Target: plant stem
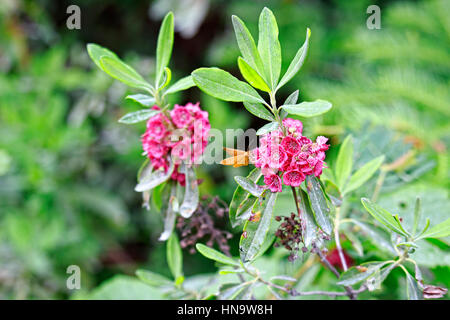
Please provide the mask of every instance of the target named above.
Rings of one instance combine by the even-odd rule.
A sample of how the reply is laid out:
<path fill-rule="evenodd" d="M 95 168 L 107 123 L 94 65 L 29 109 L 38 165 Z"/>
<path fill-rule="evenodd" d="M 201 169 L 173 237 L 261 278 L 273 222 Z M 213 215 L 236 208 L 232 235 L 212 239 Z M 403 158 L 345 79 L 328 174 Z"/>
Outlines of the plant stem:
<path fill-rule="evenodd" d="M 381 170 L 381 171 L 377 180 L 374 192 L 372 196 L 372 202 L 376 202 L 382 186 L 384 182 L 387 172 L 386 170 Z"/>
<path fill-rule="evenodd" d="M 299 203 L 297 195 L 297 194 L 295 189 L 296 188 L 291 186 L 291 189 L 293 194 L 294 200 L 296 207 L 299 218 L 301 219 L 301 211 L 299 207 Z"/>
<path fill-rule="evenodd" d="M 320 249 L 316 247 L 315 250 L 316 254 L 318 255 L 320 259 L 325 265 L 328 269 L 334 273 L 337 278 L 341 277 L 340 276 L 340 274 L 337 270 L 327 259 Z M 357 296 L 355 291 L 349 286 L 344 286 L 345 289 L 350 299 L 355 300 Z"/>
<path fill-rule="evenodd" d="M 336 246 L 342 266 L 343 266 L 344 272 L 347 271 L 348 267 L 345 259 L 340 241 L 339 231 L 340 219 L 340 207 L 336 207 L 336 213 L 335 224 L 334 233 Z"/>

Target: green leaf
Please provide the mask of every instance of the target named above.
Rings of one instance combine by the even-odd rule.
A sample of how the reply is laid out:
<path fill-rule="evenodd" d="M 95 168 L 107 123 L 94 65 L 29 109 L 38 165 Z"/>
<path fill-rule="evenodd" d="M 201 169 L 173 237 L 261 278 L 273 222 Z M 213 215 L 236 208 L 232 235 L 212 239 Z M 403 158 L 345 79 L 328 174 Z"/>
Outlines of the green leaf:
<path fill-rule="evenodd" d="M 420 236 L 420 239 L 425 238 L 441 238 L 450 236 L 450 218 L 448 218 L 448 219 L 441 223 L 429 229 L 424 233 Z"/>
<path fill-rule="evenodd" d="M 348 239 L 351 243 L 353 247 L 356 251 L 359 256 L 362 257 L 363 257 L 364 253 L 364 250 L 362 244 L 358 238 L 354 233 L 345 231 L 343 233 Z"/>
<path fill-rule="evenodd" d="M 281 66 L 281 47 L 278 38 L 278 32 L 279 34 L 277 23 L 272 11 L 265 7 L 262 11 L 259 18 L 259 32 L 258 49 L 263 65 L 265 77 L 273 92 L 276 89 L 280 74 Z"/>
<path fill-rule="evenodd" d="M 391 230 L 403 236 L 408 237 L 409 235 L 404 232 L 399 224 L 399 222 L 395 219 L 393 215 L 376 204 L 371 202 L 368 198 L 362 198 L 361 201 L 366 210 L 377 220 Z"/>
<path fill-rule="evenodd" d="M 384 251 L 391 254 L 397 254 L 389 239 L 388 234 L 383 230 L 359 221 L 360 220 L 351 219 L 351 223 L 352 222 L 360 228 L 361 228 L 363 233 L 368 236 L 371 243 L 379 248 Z"/>
<path fill-rule="evenodd" d="M 251 180 L 247 178 L 239 176 L 235 176 L 234 178 L 237 183 L 246 191 L 252 195 L 258 198 L 261 196 L 265 188 L 257 184 Z"/>
<path fill-rule="evenodd" d="M 423 300 L 423 295 L 421 290 L 418 285 L 417 281 L 405 270 L 407 269 L 402 268 L 404 271 L 406 275 L 407 289 L 407 294 L 408 300 Z"/>
<path fill-rule="evenodd" d="M 162 199 L 162 205 L 161 212 L 165 214 L 164 221 L 164 230 L 160 236 L 158 240 L 161 241 L 165 241 L 170 238 L 173 232 L 175 224 L 176 214 L 178 210 L 178 206 L 179 206 L 176 192 L 177 188 L 176 184 L 172 182 L 167 183 L 170 187 L 170 191 L 164 193 Z"/>
<path fill-rule="evenodd" d="M 118 120 L 118 122 L 126 124 L 132 124 L 147 120 L 148 119 L 152 117 L 161 112 L 161 110 L 150 110 L 145 109 L 134 112 L 128 113 Z"/>
<path fill-rule="evenodd" d="M 327 235 L 331 235 L 333 229 L 333 225 L 330 216 L 330 208 L 325 197 L 324 192 L 321 187 L 319 180 L 314 176 L 307 176 L 306 178 L 307 192 L 312 210 L 313 210 L 315 220 L 319 226 Z"/>
<path fill-rule="evenodd" d="M 248 102 L 264 103 L 264 101 L 258 93 L 248 84 L 239 80 L 226 71 L 216 68 L 199 68 L 192 73 L 192 76 L 195 83 L 199 88 L 208 94 L 222 100 L 228 101 L 241 102 L 247 101 Z"/>
<path fill-rule="evenodd" d="M 174 17 L 172 12 L 169 12 L 165 17 L 162 23 L 159 33 L 157 42 L 156 63 L 156 75 L 155 84 L 156 88 L 160 87 L 161 82 L 165 69 L 168 65 L 171 56 L 174 38 Z"/>
<path fill-rule="evenodd" d="M 103 47 L 96 44 L 91 43 L 87 45 L 87 50 L 90 57 L 99 68 L 103 70 L 103 68 L 100 62 L 101 57 L 108 57 L 119 60 L 118 56 L 116 54 L 109 50 Z"/>
<path fill-rule="evenodd" d="M 162 168 L 158 169 L 158 170 L 150 172 L 147 174 L 142 176 L 141 180 L 138 183 L 135 188 L 135 191 L 140 192 L 141 192 L 152 189 L 157 186 L 169 179 L 174 169 L 174 165 L 173 161 L 169 158 L 169 164 L 170 164 L 168 169 L 167 172 Z"/>
<path fill-rule="evenodd" d="M 295 91 L 289 95 L 287 99 L 285 100 L 284 105 L 293 105 L 297 103 L 299 94 L 299 90 L 297 90 Z"/>
<path fill-rule="evenodd" d="M 421 206 L 420 199 L 419 196 L 416 200 L 414 211 L 414 220 L 413 227 L 411 232 L 413 235 L 416 234 L 416 233 L 419 223 L 421 216 Z"/>
<path fill-rule="evenodd" d="M 373 274 L 381 269 L 385 265 L 390 262 L 369 262 L 361 264 L 361 266 L 349 268 L 346 272 L 342 273 L 337 284 L 345 286 L 351 286 L 361 282 L 365 280 Z"/>
<path fill-rule="evenodd" d="M 233 195 L 229 208 L 229 218 L 233 228 L 234 227 L 238 224 L 238 223 L 237 219 L 236 221 L 237 212 L 243 201 L 247 198 L 248 194 L 242 187 L 238 185 Z M 256 182 L 262 176 L 261 172 L 259 168 L 256 168 L 251 171 L 247 177 L 250 181 Z"/>
<path fill-rule="evenodd" d="M 253 69 L 245 60 L 240 57 L 238 57 L 238 66 L 241 73 L 245 80 L 249 83 L 255 88 L 266 92 L 270 92 L 269 88 L 262 77 L 258 74 L 258 72 Z"/>
<path fill-rule="evenodd" d="M 173 286 L 173 282 L 171 280 L 164 276 L 150 271 L 140 269 L 136 271 L 136 275 L 140 280 L 149 285 L 155 287 L 168 287 Z"/>
<path fill-rule="evenodd" d="M 347 194 L 363 185 L 363 184 L 369 180 L 382 164 L 384 162 L 385 156 L 383 155 L 372 160 L 367 163 L 355 172 L 351 177 L 349 181 L 346 185 L 343 191 L 342 190 L 343 195 Z"/>
<path fill-rule="evenodd" d="M 164 94 L 171 94 L 176 92 L 185 90 L 195 86 L 195 84 L 193 80 L 191 75 L 188 76 L 181 79 L 176 82 L 166 90 Z"/>
<path fill-rule="evenodd" d="M 316 237 L 316 233 L 319 227 L 316 224 L 314 218 L 314 214 L 312 210 L 310 205 L 308 196 L 306 192 L 300 188 L 298 188 L 300 200 L 299 198 L 299 206 L 303 221 L 307 222 L 301 226 L 305 228 L 302 231 L 302 235 L 305 246 L 308 247 L 313 241 Z"/>
<path fill-rule="evenodd" d="M 252 114 L 258 117 L 269 121 L 273 121 L 275 120 L 273 116 L 262 104 L 258 103 L 243 102 L 244 106 L 251 114 Z"/>
<path fill-rule="evenodd" d="M 240 243 L 240 253 L 242 262 L 247 263 L 253 261 L 258 254 L 268 233 L 273 216 L 273 210 L 278 193 L 272 193 L 267 190 L 255 204 L 253 208 L 254 214 L 259 215 L 259 220 L 249 221 L 248 220 L 244 228 L 244 234 L 247 236 L 241 236 Z"/>
<path fill-rule="evenodd" d="M 393 269 L 397 267 L 396 263 L 388 262 L 390 264 L 386 267 L 385 267 L 379 271 L 377 271 L 369 277 L 366 281 L 366 285 L 369 291 L 372 291 L 380 288 L 381 284 L 387 277 Z"/>
<path fill-rule="evenodd" d="M 283 104 L 284 105 L 293 105 L 297 104 L 299 94 L 299 90 L 297 90 L 290 94 Z M 286 110 L 282 109 L 280 109 L 280 116 L 282 119 L 286 118 L 288 114 Z"/>
<path fill-rule="evenodd" d="M 249 219 L 252 213 L 252 210 L 255 203 L 258 198 L 255 197 L 247 193 L 247 195 L 245 199 L 239 206 L 237 210 L 236 217 L 236 219 L 240 221 L 244 221 Z"/>
<path fill-rule="evenodd" d="M 146 107 L 151 107 L 155 105 L 155 98 L 151 96 L 142 94 L 136 94 L 132 95 L 128 95 L 126 98 L 134 101 Z"/>
<path fill-rule="evenodd" d="M 103 56 L 100 58 L 100 62 L 102 69 L 112 77 L 128 85 L 128 86 L 145 90 L 152 92 L 153 90 L 152 86 L 148 83 L 131 67 L 120 60 L 116 58 L 112 58 L 108 56 Z"/>
<path fill-rule="evenodd" d="M 311 32 L 309 28 L 307 28 L 306 37 L 305 41 L 301 48 L 299 49 L 294 58 L 291 62 L 286 72 L 278 85 L 277 89 L 279 89 L 296 75 L 302 66 L 305 60 L 307 53 L 309 44 L 309 40 Z"/>
<path fill-rule="evenodd" d="M 219 300 L 234 300 L 249 284 L 245 282 L 243 283 L 237 283 L 225 284 L 221 286 L 219 293 Z"/>
<path fill-rule="evenodd" d="M 259 129 L 258 130 L 256 133 L 256 135 L 263 135 L 272 131 L 277 130 L 279 126 L 278 122 L 271 122 L 269 123 L 268 123 Z"/>
<path fill-rule="evenodd" d="M 284 105 L 280 107 L 290 114 L 296 115 L 304 117 L 312 117 L 321 115 L 327 112 L 332 108 L 332 104 L 330 102 L 323 100 L 319 99 L 312 102 L 303 102 L 299 104 L 291 105 Z"/>
<path fill-rule="evenodd" d="M 337 185 L 340 191 L 344 190 L 344 186 L 352 171 L 353 163 L 353 139 L 350 134 L 344 141 L 341 146 L 337 157 L 336 166 L 336 179 Z"/>
<path fill-rule="evenodd" d="M 114 276 L 101 283 L 101 285 L 97 287 L 88 295 L 87 299 L 96 300 L 153 300 L 164 299 L 163 293 L 161 289 L 151 287 L 135 277 L 120 275 Z"/>
<path fill-rule="evenodd" d="M 158 91 L 159 91 L 165 88 L 170 82 L 172 78 L 172 74 L 170 68 L 166 67 L 167 68 L 164 68 L 163 78 L 159 87 L 158 86 Z"/>
<path fill-rule="evenodd" d="M 225 255 L 222 253 L 201 243 L 197 243 L 196 245 L 196 249 L 204 256 L 209 259 L 222 263 L 222 264 L 231 265 L 235 266 L 240 267 L 240 263 L 234 259 Z"/>
<path fill-rule="evenodd" d="M 176 232 L 172 234 L 167 242 L 167 250 L 166 254 L 167 258 L 167 262 L 173 276 L 177 280 L 183 276 L 182 269 L 183 261 L 182 252 Z"/>
<path fill-rule="evenodd" d="M 184 173 L 186 181 L 185 184 L 185 193 L 183 201 L 179 211 L 182 217 L 188 218 L 194 213 L 198 206 L 199 200 L 199 193 L 198 184 L 195 172 L 193 167 L 189 168 L 186 164 L 182 163 L 180 167 L 180 172 Z"/>
<path fill-rule="evenodd" d="M 253 38 L 243 22 L 238 17 L 233 15 L 232 17 L 232 21 L 238 45 L 243 57 L 253 69 L 257 71 L 259 74 L 263 74 L 264 69 L 259 53 L 257 49 Z"/>

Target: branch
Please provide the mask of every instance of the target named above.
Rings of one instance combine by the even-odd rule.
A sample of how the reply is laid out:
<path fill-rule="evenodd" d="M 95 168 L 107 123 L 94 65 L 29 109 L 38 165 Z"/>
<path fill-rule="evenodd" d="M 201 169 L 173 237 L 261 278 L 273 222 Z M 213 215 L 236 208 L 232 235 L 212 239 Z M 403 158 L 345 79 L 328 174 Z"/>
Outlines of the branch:
<path fill-rule="evenodd" d="M 314 249 L 315 253 L 319 256 L 320 260 L 324 263 L 327 268 L 335 274 L 338 279 L 340 276 L 340 274 L 334 266 L 330 263 L 322 252 L 319 248 L 315 247 Z M 356 298 L 356 292 L 349 286 L 344 286 L 345 289 L 350 299 L 355 300 Z"/>
<path fill-rule="evenodd" d="M 343 292 L 321 291 L 310 291 L 300 292 L 295 289 L 291 289 L 277 285 L 271 282 L 263 280 L 264 279 L 259 279 L 259 281 L 271 287 L 275 288 L 288 294 L 292 296 L 304 296 L 319 295 L 323 295 L 332 297 L 343 296 L 347 296 L 350 294 L 347 292 Z M 364 284 L 357 290 L 352 290 L 352 295 L 354 295 L 362 292 L 368 289 L 367 288 Z"/>

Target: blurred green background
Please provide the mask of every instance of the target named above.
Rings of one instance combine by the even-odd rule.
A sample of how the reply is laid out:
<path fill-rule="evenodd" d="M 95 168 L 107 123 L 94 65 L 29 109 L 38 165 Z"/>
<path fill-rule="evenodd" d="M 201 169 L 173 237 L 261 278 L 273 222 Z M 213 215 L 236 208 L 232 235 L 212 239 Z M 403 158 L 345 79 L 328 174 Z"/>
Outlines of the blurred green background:
<path fill-rule="evenodd" d="M 130 277 L 138 267 L 168 274 L 165 258 L 165 244 L 156 241 L 163 226 L 159 213 L 142 210 L 140 194 L 133 191 L 137 171 L 143 159 L 139 138 L 145 125 L 127 126 L 116 122 L 126 112 L 137 110 L 139 106 L 123 99 L 128 92 L 126 87 L 102 73 L 90 60 L 85 49 L 87 43 L 94 42 L 113 50 L 144 75 L 153 73 L 156 39 L 161 19 L 168 10 L 174 11 L 177 30 L 171 67 L 177 79 L 202 66 L 218 66 L 239 76 L 237 66 L 238 51 L 230 18 L 233 13 L 240 16 L 255 36 L 259 13 L 264 6 L 270 7 L 278 19 L 284 71 L 304 40 L 306 27 L 310 27 L 312 32 L 308 58 L 300 73 L 279 94 L 280 102 L 296 89 L 300 89 L 300 100 L 326 99 L 333 103 L 334 109 L 324 116 L 303 122 L 307 136 L 325 135 L 331 138 L 332 147 L 326 158 L 332 164 L 337 147 L 348 132 L 359 138 L 359 157 L 362 163 L 380 153 L 386 154 L 390 163 L 406 155 L 401 166 L 387 178 L 379 201 L 387 208 L 407 213 L 416 196 L 423 195 L 425 213 L 443 222 L 449 215 L 449 172 L 450 104 L 450 1 L 322 1 L 180 0 L 140 1 L 103 0 L 99 1 L 2 0 L 0 6 L 0 299 L 105 298 L 160 298 L 159 293 Z M 203 108 L 209 111 L 213 128 L 258 128 L 264 123 L 247 113 L 241 104 L 226 103 L 202 94 L 198 89 L 193 88 L 173 99 L 176 103 L 200 101 Z M 200 167 L 202 194 L 218 195 L 228 203 L 236 186 L 232 176 L 245 174 L 248 168 L 225 168 L 213 165 Z M 450 259 L 448 243 L 443 242 L 427 248 L 421 261 L 428 271 L 425 276 L 448 287 Z M 186 275 L 214 272 L 214 266 L 202 257 L 185 252 L 184 265 Z M 384 285 L 389 288 L 375 297 L 392 299 L 404 297 L 402 278 L 395 273 Z M 82 271 L 82 289 L 75 292 L 66 289 L 66 267 L 78 264 Z M 327 288 L 329 280 L 316 266 L 301 284 L 303 288 Z M 366 8 L 373 3 L 381 7 L 381 30 L 368 30 Z M 81 9 L 81 30 L 68 30 L 66 7 L 76 3 Z M 261 262 L 267 268 L 277 268 L 274 254 Z M 237 235 L 231 252 L 237 254 Z"/>

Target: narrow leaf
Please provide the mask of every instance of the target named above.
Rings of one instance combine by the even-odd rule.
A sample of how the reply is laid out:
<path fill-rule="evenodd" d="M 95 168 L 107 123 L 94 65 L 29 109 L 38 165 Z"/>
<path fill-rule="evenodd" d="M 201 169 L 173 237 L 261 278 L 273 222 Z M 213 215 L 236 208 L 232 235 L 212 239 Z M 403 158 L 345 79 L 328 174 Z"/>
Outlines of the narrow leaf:
<path fill-rule="evenodd" d="M 160 87 L 161 82 L 165 69 L 168 65 L 171 56 L 174 38 L 174 20 L 173 13 L 169 12 L 165 17 L 162 23 L 159 33 L 157 42 L 156 63 L 156 77 L 155 84 L 156 88 Z"/>
<path fill-rule="evenodd" d="M 198 251 L 204 256 L 209 259 L 219 262 L 223 264 L 236 266 L 240 267 L 239 261 L 227 256 L 220 252 L 203 244 L 197 242 L 196 247 L 197 251 Z"/>
<path fill-rule="evenodd" d="M 103 70 L 103 68 L 100 62 L 101 57 L 107 57 L 105 56 L 115 59 L 119 59 L 116 54 L 109 50 L 103 47 L 96 44 L 91 43 L 87 45 L 87 50 L 90 57 L 99 68 Z"/>
<path fill-rule="evenodd" d="M 281 47 L 278 38 L 278 28 L 276 20 L 271 10 L 265 7 L 260 14 L 259 23 L 259 32 L 258 49 L 264 68 L 265 77 L 273 92 L 276 89 L 280 74 L 281 66 Z"/>
<path fill-rule="evenodd" d="M 252 114 L 258 117 L 269 121 L 273 121 L 275 120 L 273 116 L 262 104 L 258 103 L 243 102 L 244 106 L 251 114 Z"/>
<path fill-rule="evenodd" d="M 232 200 L 229 207 L 229 215 L 230 221 L 233 227 L 235 227 L 236 226 L 238 221 L 236 220 L 237 212 L 239 208 L 243 201 L 247 198 L 248 194 L 242 187 L 238 185 L 233 195 Z M 259 168 L 256 168 L 251 171 L 247 177 L 250 180 L 254 182 L 258 181 L 262 174 Z"/>
<path fill-rule="evenodd" d="M 232 21 L 238 45 L 244 59 L 248 62 L 251 67 L 261 74 L 263 73 L 263 65 L 259 53 L 257 49 L 253 38 L 249 31 L 246 27 L 243 21 L 236 16 L 232 15 Z"/>
<path fill-rule="evenodd" d="M 413 276 L 412 276 L 404 269 L 405 275 L 406 273 L 407 290 L 407 294 L 408 300 L 423 300 L 423 295 L 421 290 L 418 285 L 417 281 L 415 280 Z"/>
<path fill-rule="evenodd" d="M 413 235 L 416 234 L 421 215 L 421 205 L 420 198 L 416 198 L 416 200 L 414 212 L 414 219 L 413 228 L 411 232 Z"/>
<path fill-rule="evenodd" d="M 341 285 L 348 286 L 354 285 L 363 281 L 379 270 L 385 265 L 390 262 L 368 262 L 361 265 L 362 266 L 352 267 L 342 274 L 341 275 L 337 284 Z"/>
<path fill-rule="evenodd" d="M 132 95 L 128 95 L 126 98 L 134 101 L 146 107 L 151 107 L 155 105 L 155 98 L 148 95 L 140 94 L 136 94 Z"/>
<path fill-rule="evenodd" d="M 384 155 L 371 160 L 355 172 L 351 177 L 349 181 L 343 190 L 343 194 L 347 194 L 352 191 L 358 188 L 368 181 L 378 169 L 384 161 L 385 157 Z"/>
<path fill-rule="evenodd" d="M 136 275 L 140 280 L 149 285 L 155 287 L 168 287 L 173 286 L 173 282 L 169 279 L 162 275 L 150 271 L 144 270 L 140 270 L 140 269 L 136 271 Z"/>
<path fill-rule="evenodd" d="M 161 241 L 166 241 L 171 236 L 174 229 L 176 216 L 176 212 L 178 211 L 178 200 L 176 194 L 176 183 L 169 183 L 170 187 L 170 191 L 166 192 L 163 196 L 163 200 L 162 205 L 161 212 L 165 214 L 164 223 L 164 231 L 160 236 L 158 240 Z"/>
<path fill-rule="evenodd" d="M 309 200 L 307 193 L 300 188 L 298 188 L 299 192 L 299 206 L 301 213 L 302 217 L 302 221 L 306 222 L 302 226 L 302 235 L 305 246 L 308 248 L 316 237 L 316 233 L 319 228 L 316 224 L 314 218 L 314 214 L 312 210 L 310 205 Z"/>
<path fill-rule="evenodd" d="M 170 270 L 175 279 L 179 279 L 183 275 L 182 271 L 182 267 L 183 261 L 182 253 L 178 238 L 176 234 L 172 233 L 167 243 L 167 250 L 166 254 L 167 258 L 167 262 Z"/>
<path fill-rule="evenodd" d="M 305 60 L 307 53 L 309 44 L 309 40 L 311 32 L 309 28 L 307 28 L 306 37 L 306 39 L 304 43 L 300 49 L 299 49 L 294 58 L 291 62 L 286 72 L 283 76 L 278 85 L 277 89 L 281 88 L 281 87 L 293 78 L 298 72 L 302 66 Z"/>
<path fill-rule="evenodd" d="M 171 94 L 176 92 L 185 90 L 195 86 L 195 84 L 193 80 L 191 75 L 188 76 L 181 79 L 176 82 L 165 91 L 165 94 Z"/>
<path fill-rule="evenodd" d="M 297 104 L 299 94 L 299 90 L 297 90 L 290 94 L 283 104 L 284 105 L 293 105 Z M 288 115 L 287 111 L 283 109 L 280 109 L 280 117 L 283 119 L 287 117 Z"/>
<path fill-rule="evenodd" d="M 257 130 L 256 135 L 263 135 L 272 131 L 277 130 L 279 126 L 278 122 L 271 122 L 258 129 L 258 132 Z"/>
<path fill-rule="evenodd" d="M 353 163 L 353 139 L 350 134 L 344 141 L 340 147 L 336 163 L 336 180 L 338 188 L 342 192 L 344 186 L 352 171 Z"/>
<path fill-rule="evenodd" d="M 425 233 L 420 236 L 420 238 L 441 238 L 450 236 L 450 218 L 443 222 L 429 229 Z"/>
<path fill-rule="evenodd" d="M 226 71 L 216 68 L 199 68 L 192 73 L 192 76 L 195 83 L 200 89 L 212 96 L 227 101 L 242 102 L 247 101 L 249 102 L 264 103 L 264 101 L 258 93 L 248 84 L 239 80 Z"/>
<path fill-rule="evenodd" d="M 290 114 L 296 115 L 304 117 L 312 117 L 321 115 L 327 112 L 332 108 L 332 104 L 330 102 L 323 100 L 319 99 L 312 102 L 303 102 L 299 104 L 291 105 L 284 105 L 280 107 Z"/>
<path fill-rule="evenodd" d="M 253 213 L 259 217 L 258 220 L 248 221 L 247 222 L 244 228 L 244 232 L 245 236 L 242 236 L 240 242 L 240 248 L 241 260 L 245 263 L 251 262 L 258 254 L 263 244 L 269 230 L 273 215 L 273 210 L 278 193 L 273 193 L 266 191 L 258 201 L 254 205 Z"/>
<path fill-rule="evenodd" d="M 145 176 L 144 175 L 135 188 L 135 191 L 140 192 L 141 192 L 152 189 L 167 180 L 168 180 L 171 175 L 172 174 L 174 169 L 174 165 L 173 161 L 169 158 L 169 164 L 170 164 L 168 169 L 167 172 L 162 168 L 152 172 L 149 174 Z"/>
<path fill-rule="evenodd" d="M 251 67 L 245 60 L 240 57 L 238 57 L 238 66 L 241 73 L 245 80 L 249 83 L 255 88 L 266 92 L 270 92 L 269 88 L 263 79 L 258 73 L 258 72 Z"/>
<path fill-rule="evenodd" d="M 361 201 L 366 210 L 377 220 L 391 230 L 399 234 L 407 237 L 409 235 L 404 232 L 396 219 L 394 218 L 392 214 L 387 211 L 376 204 L 371 202 L 369 199 L 363 198 L 362 197 Z"/>
<path fill-rule="evenodd" d="M 180 171 L 185 174 L 185 193 L 184 197 L 183 202 L 180 208 L 180 213 L 184 218 L 188 218 L 194 213 L 198 206 L 199 200 L 199 193 L 198 184 L 195 173 L 194 168 L 190 168 L 184 163 L 180 165 L 181 169 Z"/>
<path fill-rule="evenodd" d="M 264 190 L 264 187 L 257 184 L 249 179 L 240 176 L 236 176 L 235 178 L 234 176 L 235 181 L 246 191 L 252 195 L 258 198 L 260 197 Z"/>
<path fill-rule="evenodd" d="M 307 191 L 311 207 L 313 211 L 315 220 L 319 226 L 326 234 L 331 235 L 333 229 L 333 225 L 330 216 L 330 207 L 329 207 L 323 191 L 321 187 L 318 179 L 314 176 L 307 176 L 306 179 Z"/>
<path fill-rule="evenodd" d="M 112 58 L 108 56 L 104 56 L 100 58 L 100 62 L 102 69 L 112 77 L 126 84 L 131 87 L 138 88 L 144 90 L 152 91 L 153 90 L 152 86 L 148 83 L 131 67 L 120 60 L 116 58 Z"/>
<path fill-rule="evenodd" d="M 118 120 L 118 122 L 126 124 L 132 124 L 147 120 L 148 119 L 152 117 L 161 112 L 160 110 L 152 110 L 145 109 L 134 112 L 128 113 Z"/>

